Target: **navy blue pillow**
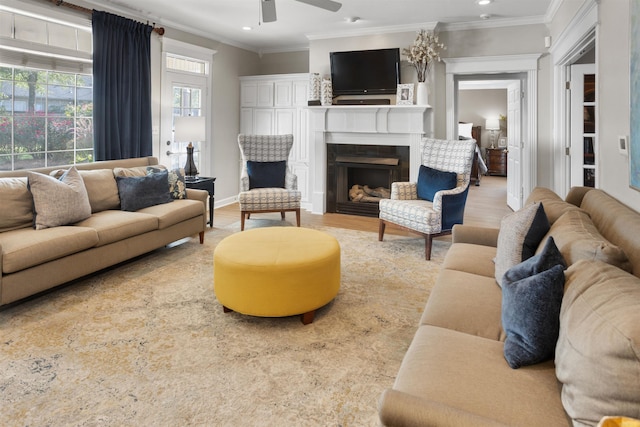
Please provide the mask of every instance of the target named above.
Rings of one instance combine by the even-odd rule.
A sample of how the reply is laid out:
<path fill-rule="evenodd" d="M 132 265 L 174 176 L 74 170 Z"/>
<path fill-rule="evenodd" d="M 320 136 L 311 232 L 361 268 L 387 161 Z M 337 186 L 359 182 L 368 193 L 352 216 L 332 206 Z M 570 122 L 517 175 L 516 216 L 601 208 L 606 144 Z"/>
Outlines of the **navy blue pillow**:
<path fill-rule="evenodd" d="M 148 207 L 173 201 L 169 192 L 168 175 L 168 170 L 164 171 L 138 177 L 123 177 L 117 176 L 116 178 L 120 200 L 121 210 L 128 211 L 136 211 Z"/>
<path fill-rule="evenodd" d="M 249 189 L 260 188 L 285 188 L 286 161 L 266 162 L 247 161 L 247 171 L 249 178 Z"/>
<path fill-rule="evenodd" d="M 422 165 L 419 167 L 419 172 L 417 184 L 417 194 L 419 198 L 424 200 L 433 201 L 436 192 L 455 188 L 457 184 L 457 173 L 453 172 L 443 171 Z"/>
<path fill-rule="evenodd" d="M 551 236 L 547 241 L 542 252 L 515 266 L 508 270 L 503 277 L 502 286 L 502 324 L 506 334 L 504 346 L 504 356 L 509 366 L 514 369 L 542 362 L 553 358 L 558 337 L 560 324 L 559 319 L 565 281 L 564 272 L 566 265 Z"/>

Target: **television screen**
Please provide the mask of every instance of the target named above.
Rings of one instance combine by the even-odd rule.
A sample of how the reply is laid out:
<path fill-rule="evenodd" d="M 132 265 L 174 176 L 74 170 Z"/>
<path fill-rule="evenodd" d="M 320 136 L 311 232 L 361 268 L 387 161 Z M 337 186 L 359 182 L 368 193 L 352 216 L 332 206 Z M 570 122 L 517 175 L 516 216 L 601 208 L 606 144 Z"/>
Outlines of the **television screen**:
<path fill-rule="evenodd" d="M 397 86 L 400 82 L 400 55 L 399 48 L 337 52 L 330 52 L 330 60 L 332 87 L 333 95 L 355 95 L 396 94 Z"/>

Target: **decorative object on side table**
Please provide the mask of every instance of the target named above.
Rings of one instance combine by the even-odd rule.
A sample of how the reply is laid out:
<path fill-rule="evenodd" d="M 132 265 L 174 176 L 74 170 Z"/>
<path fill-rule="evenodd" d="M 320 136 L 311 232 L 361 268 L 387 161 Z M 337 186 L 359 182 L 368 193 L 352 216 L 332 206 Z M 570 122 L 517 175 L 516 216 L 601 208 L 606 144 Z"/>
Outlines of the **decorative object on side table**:
<path fill-rule="evenodd" d="M 499 119 L 495 118 L 491 119 L 486 119 L 485 126 L 486 129 L 490 131 L 490 140 L 491 144 L 490 148 L 496 148 L 496 131 L 500 131 L 500 126 Z"/>
<path fill-rule="evenodd" d="M 215 192 L 215 177 L 196 177 L 193 179 L 185 182 L 187 188 L 205 190 L 209 193 L 209 224 L 211 228 L 213 228 Z"/>
<path fill-rule="evenodd" d="M 421 105 L 428 105 L 428 94 L 427 79 L 431 71 L 434 61 L 441 62 L 440 51 L 446 49 L 443 43 L 439 43 L 439 38 L 437 34 L 424 30 L 420 30 L 413 44 L 407 48 L 402 49 L 402 53 L 407 57 L 407 61 L 415 67 L 417 73 L 418 83 L 416 93 L 416 104 Z"/>
<path fill-rule="evenodd" d="M 413 105 L 414 88 L 414 84 L 400 84 L 397 86 L 396 105 Z"/>
<path fill-rule="evenodd" d="M 196 179 L 198 172 L 193 156 L 194 147 L 192 142 L 204 142 L 206 135 L 206 125 L 204 116 L 183 116 L 179 117 L 176 117 L 174 123 L 174 141 L 179 142 L 190 142 L 186 149 L 187 151 L 187 160 L 184 168 L 186 180 L 192 180 Z"/>

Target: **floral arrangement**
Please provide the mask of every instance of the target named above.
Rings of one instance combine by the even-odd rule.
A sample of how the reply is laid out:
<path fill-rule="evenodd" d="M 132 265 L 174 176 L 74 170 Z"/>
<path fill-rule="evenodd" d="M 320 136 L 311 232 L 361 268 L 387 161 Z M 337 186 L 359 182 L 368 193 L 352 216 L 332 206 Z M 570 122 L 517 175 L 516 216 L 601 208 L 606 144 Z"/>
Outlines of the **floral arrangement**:
<path fill-rule="evenodd" d="M 433 61 L 441 62 L 440 51 L 446 49 L 443 43 L 439 42 L 438 35 L 424 30 L 420 30 L 413 44 L 408 48 L 403 48 L 402 52 L 407 58 L 408 62 L 414 66 L 417 72 L 418 82 L 425 82 L 431 68 Z"/>

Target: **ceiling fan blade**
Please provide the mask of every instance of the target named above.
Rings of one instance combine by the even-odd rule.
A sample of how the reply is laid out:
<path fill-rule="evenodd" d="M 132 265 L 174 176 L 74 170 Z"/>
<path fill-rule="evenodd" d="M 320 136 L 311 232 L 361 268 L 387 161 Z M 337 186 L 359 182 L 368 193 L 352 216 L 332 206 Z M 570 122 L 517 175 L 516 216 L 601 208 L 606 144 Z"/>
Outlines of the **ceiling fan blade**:
<path fill-rule="evenodd" d="M 261 0 L 262 20 L 264 23 L 271 22 L 275 22 L 277 18 L 276 15 L 276 11 L 275 0 Z"/>
<path fill-rule="evenodd" d="M 299 2 L 318 7 L 329 11 L 336 12 L 341 8 L 342 4 L 336 1 L 330 0 L 297 0 Z"/>

